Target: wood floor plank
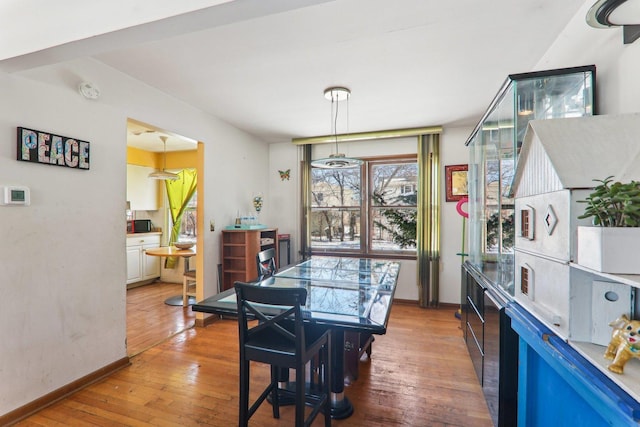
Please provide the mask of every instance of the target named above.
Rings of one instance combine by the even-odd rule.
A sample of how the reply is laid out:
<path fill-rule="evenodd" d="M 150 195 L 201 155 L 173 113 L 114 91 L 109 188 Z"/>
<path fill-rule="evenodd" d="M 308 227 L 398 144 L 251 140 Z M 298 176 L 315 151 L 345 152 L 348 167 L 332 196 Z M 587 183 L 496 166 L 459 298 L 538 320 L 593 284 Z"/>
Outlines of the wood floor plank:
<path fill-rule="evenodd" d="M 190 307 L 172 306 L 163 303 L 168 297 L 181 294 L 182 290 L 182 284 L 159 282 L 155 282 L 150 284 L 130 289 L 127 292 L 127 352 L 129 356 L 133 356 L 164 341 L 175 334 L 193 326 L 195 322 L 195 316 Z"/>
<path fill-rule="evenodd" d="M 127 320 L 138 322 L 139 336 L 128 336 L 130 349 L 137 349 L 131 365 L 20 422 L 17 426 L 222 426 L 237 426 L 238 384 L 238 349 L 237 322 L 226 318 L 203 328 L 191 327 L 194 316 L 189 308 L 163 306 L 164 297 L 180 288 L 167 286 L 163 289 L 149 289 L 147 295 L 139 291 L 134 295 L 138 301 L 130 305 L 146 308 Z M 360 363 L 360 377 L 345 389 L 345 394 L 354 403 L 355 413 L 347 419 L 333 421 L 334 426 L 376 427 L 389 426 L 447 426 L 484 427 L 492 424 L 481 390 L 463 341 L 461 331 L 453 309 L 421 309 L 411 304 L 396 304 L 392 310 L 387 335 L 375 337 L 372 358 Z M 251 419 L 250 425 L 264 427 L 291 426 L 293 418 L 293 407 L 282 407 L 280 420 L 273 419 L 270 406 L 265 403 Z M 266 386 L 270 372 L 267 366 L 251 363 L 251 398 L 258 397 L 259 385 Z M 162 325 L 153 333 L 143 330 L 165 322 L 168 317 L 170 325 Z M 319 416 L 313 423 L 314 427 L 323 426 L 323 417 Z M 144 304 L 145 297 L 157 300 L 158 304 Z M 155 305 L 158 312 L 148 308 Z M 148 318 L 141 319 L 143 311 Z M 156 344 L 146 348 L 155 339 Z"/>

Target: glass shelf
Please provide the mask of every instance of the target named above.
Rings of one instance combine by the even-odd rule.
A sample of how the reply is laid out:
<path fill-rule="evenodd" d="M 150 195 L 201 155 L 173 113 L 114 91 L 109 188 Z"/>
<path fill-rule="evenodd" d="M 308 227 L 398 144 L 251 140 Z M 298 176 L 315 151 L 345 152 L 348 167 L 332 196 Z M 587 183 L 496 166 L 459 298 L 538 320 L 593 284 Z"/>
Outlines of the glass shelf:
<path fill-rule="evenodd" d="M 529 120 L 587 116 L 594 114 L 595 65 L 562 69 L 509 75 L 484 115 L 466 142 L 470 149 L 470 156 L 468 176 L 469 194 L 469 262 L 482 272 L 495 278 L 495 285 L 510 295 L 514 295 L 514 199 L 510 194 L 519 152 Z"/>

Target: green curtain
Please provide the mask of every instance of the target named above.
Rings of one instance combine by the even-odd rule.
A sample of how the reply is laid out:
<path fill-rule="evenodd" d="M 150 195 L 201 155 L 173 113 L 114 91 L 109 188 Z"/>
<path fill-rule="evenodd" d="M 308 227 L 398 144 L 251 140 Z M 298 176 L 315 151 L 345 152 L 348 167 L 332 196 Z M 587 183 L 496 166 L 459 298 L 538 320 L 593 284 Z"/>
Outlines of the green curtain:
<path fill-rule="evenodd" d="M 302 156 L 301 179 L 301 196 L 302 204 L 301 233 L 300 240 L 301 254 L 303 259 L 307 259 L 311 254 L 310 217 L 311 219 L 311 171 L 312 147 L 310 144 L 302 145 Z"/>
<path fill-rule="evenodd" d="M 440 183 L 439 134 L 421 135 L 418 142 L 419 187 L 418 198 L 417 263 L 417 279 L 419 290 L 419 304 L 422 308 L 439 306 L 439 272 L 440 250 Z"/>
<path fill-rule="evenodd" d="M 181 226 L 181 219 L 184 211 L 197 188 L 197 173 L 196 169 L 184 169 L 178 173 L 178 179 L 165 181 L 170 213 L 173 225 L 170 236 L 169 245 L 175 243 L 178 239 Z M 165 264 L 165 268 L 175 268 L 178 262 L 178 257 L 167 257 Z"/>

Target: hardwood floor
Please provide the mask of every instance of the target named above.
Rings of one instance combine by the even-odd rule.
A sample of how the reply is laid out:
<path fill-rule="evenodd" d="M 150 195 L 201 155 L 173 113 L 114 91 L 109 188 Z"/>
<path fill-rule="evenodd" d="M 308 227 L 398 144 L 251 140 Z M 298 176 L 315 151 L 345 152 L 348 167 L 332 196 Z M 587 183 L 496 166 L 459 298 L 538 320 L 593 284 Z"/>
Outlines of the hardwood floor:
<path fill-rule="evenodd" d="M 131 358 L 130 366 L 90 386 L 22 421 L 18 426 L 232 426 L 237 424 L 238 380 L 238 362 L 237 323 L 233 320 L 221 320 L 204 328 L 189 328 L 179 333 L 173 332 L 193 323 L 191 309 L 158 305 L 158 313 L 148 312 L 148 318 L 135 325 L 146 332 L 129 339 Z M 332 421 L 334 426 L 380 427 L 385 426 L 492 426 L 490 417 L 469 357 L 463 342 L 459 322 L 451 308 L 423 310 L 414 305 L 397 304 L 393 307 L 387 334 L 375 338 L 371 361 L 361 362 L 359 379 L 345 389 L 345 393 L 354 404 L 355 412 L 350 418 Z M 269 405 L 264 403 L 251 419 L 251 426 L 291 426 L 293 418 L 293 407 L 282 407 L 280 420 L 273 419 Z M 266 384 L 268 380 L 268 366 L 251 364 L 251 384 Z M 162 311 L 170 311 L 175 321 L 174 326 L 155 327 Z M 176 293 L 175 288 L 165 289 L 165 295 L 151 297 L 160 301 Z M 323 416 L 318 416 L 312 426 L 323 426 Z M 128 309 L 135 311 L 134 298 L 128 299 Z"/>
<path fill-rule="evenodd" d="M 164 305 L 164 300 L 171 296 L 182 294 L 182 284 L 157 282 L 152 284 L 127 290 L 127 352 L 130 357 L 138 354 L 164 341 L 175 334 L 193 326 L 195 321 L 195 315 L 189 307 Z"/>

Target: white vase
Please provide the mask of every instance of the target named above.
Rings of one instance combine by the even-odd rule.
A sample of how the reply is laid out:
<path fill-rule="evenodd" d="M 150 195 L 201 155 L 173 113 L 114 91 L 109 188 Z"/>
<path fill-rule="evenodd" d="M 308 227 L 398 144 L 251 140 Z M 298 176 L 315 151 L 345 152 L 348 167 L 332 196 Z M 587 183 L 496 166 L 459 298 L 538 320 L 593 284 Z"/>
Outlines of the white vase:
<path fill-rule="evenodd" d="M 577 245 L 577 263 L 583 266 L 599 272 L 615 274 L 640 274 L 640 227 L 612 227 L 578 226 Z"/>

